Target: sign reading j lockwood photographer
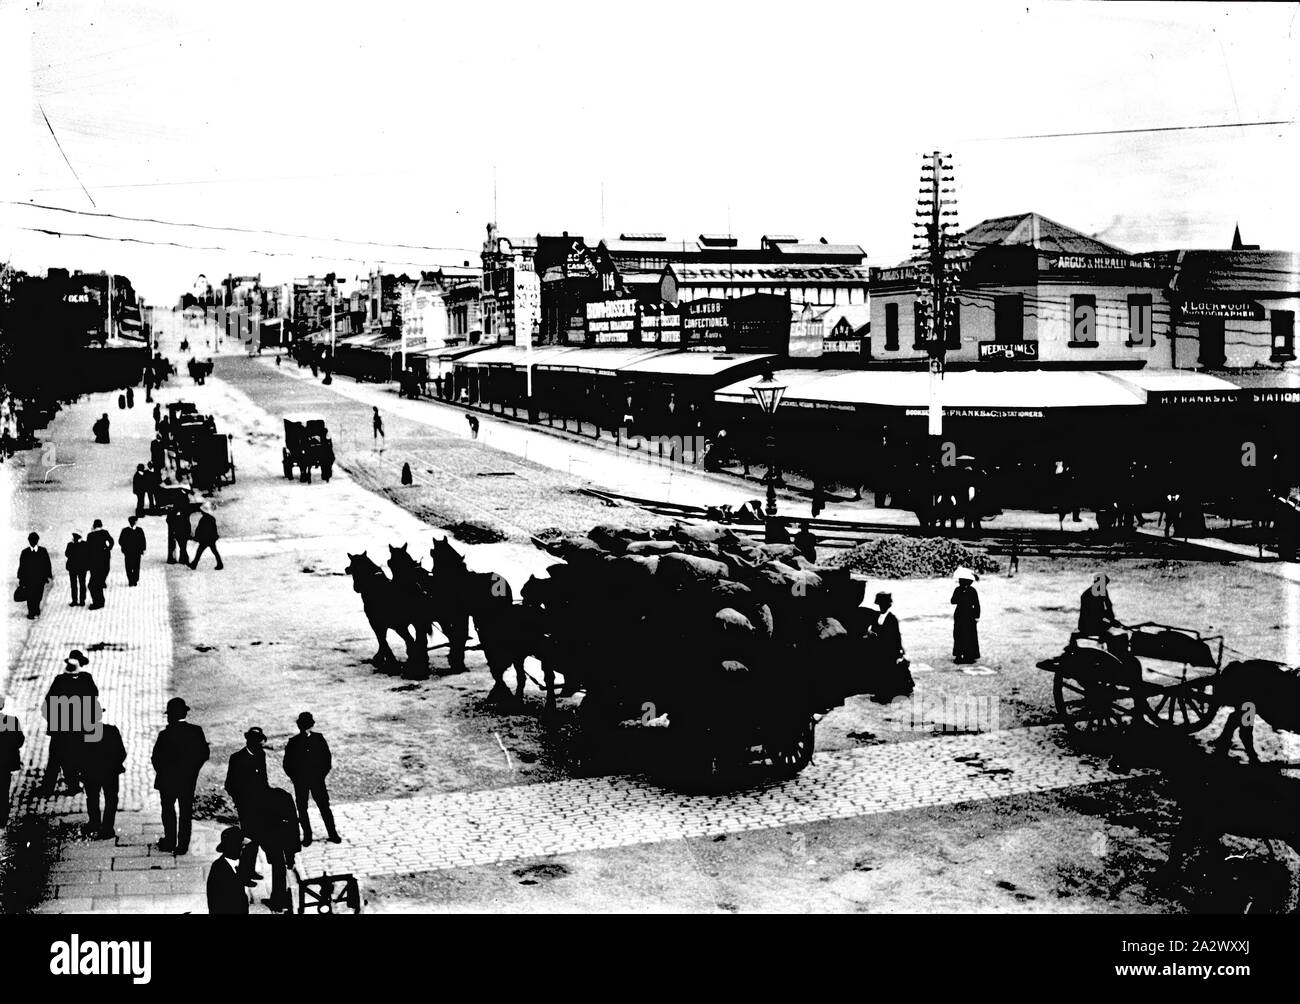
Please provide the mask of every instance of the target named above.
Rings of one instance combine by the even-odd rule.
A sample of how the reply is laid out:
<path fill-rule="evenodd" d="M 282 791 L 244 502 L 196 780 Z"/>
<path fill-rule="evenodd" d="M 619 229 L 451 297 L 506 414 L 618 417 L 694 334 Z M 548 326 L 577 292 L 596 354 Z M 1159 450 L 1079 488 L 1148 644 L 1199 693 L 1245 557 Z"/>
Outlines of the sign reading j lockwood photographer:
<path fill-rule="evenodd" d="M 1219 319 L 1250 320 L 1262 320 L 1265 315 L 1264 309 L 1257 303 L 1247 301 L 1223 302 L 1189 300 L 1175 306 L 1174 312 L 1176 320 Z"/>

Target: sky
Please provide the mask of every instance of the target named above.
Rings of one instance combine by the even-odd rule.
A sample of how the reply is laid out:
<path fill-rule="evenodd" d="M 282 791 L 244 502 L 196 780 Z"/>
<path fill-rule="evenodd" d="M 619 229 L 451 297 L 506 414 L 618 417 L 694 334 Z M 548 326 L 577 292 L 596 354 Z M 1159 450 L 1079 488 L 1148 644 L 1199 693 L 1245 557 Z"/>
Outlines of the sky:
<path fill-rule="evenodd" d="M 1249 243 L 1300 249 L 1295 186 L 1296 124 L 1042 138 L 1052 134 L 1297 120 L 1297 4 L 1024 2 L 904 3 L 663 0 L 652 5 L 566 0 L 480 4 L 258 0 L 0 0 L 0 134 L 13 141 L 0 144 L 0 260 L 34 272 L 50 265 L 125 273 L 152 303 L 171 303 L 198 275 L 261 274 L 268 283 L 326 271 L 362 276 L 373 264 L 399 272 L 474 261 L 493 215 L 505 236 L 567 231 L 594 239 L 638 230 L 682 238 L 727 231 L 752 244 L 767 232 L 862 245 L 873 264 L 891 265 L 909 254 L 921 154 L 936 149 L 954 155 L 962 224 L 1031 210 L 1130 250 L 1227 246 L 1236 223 Z M 32 208 L 36 205 L 305 237 L 133 222 Z M 40 229 L 156 243 L 39 234 Z"/>

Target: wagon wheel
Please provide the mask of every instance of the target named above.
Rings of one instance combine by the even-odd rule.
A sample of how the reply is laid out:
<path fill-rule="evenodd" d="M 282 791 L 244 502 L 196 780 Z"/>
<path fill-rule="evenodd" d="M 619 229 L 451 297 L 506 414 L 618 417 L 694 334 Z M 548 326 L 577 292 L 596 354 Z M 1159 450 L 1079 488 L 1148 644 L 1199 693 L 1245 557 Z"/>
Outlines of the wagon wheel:
<path fill-rule="evenodd" d="M 810 716 L 796 727 L 793 733 L 765 743 L 763 748 L 765 757 L 778 772 L 786 776 L 795 776 L 812 761 L 815 739 L 815 720 Z"/>
<path fill-rule="evenodd" d="M 1130 724 L 1137 713 L 1144 713 L 1145 705 L 1138 707 L 1139 699 L 1132 688 L 1125 684 L 1095 680 L 1080 680 L 1058 671 L 1054 681 L 1054 696 L 1056 709 L 1067 726 L 1075 735 L 1092 736 Z"/>
<path fill-rule="evenodd" d="M 1173 728 L 1188 734 L 1196 733 L 1207 726 L 1214 719 L 1219 704 L 1206 688 L 1187 685 L 1181 685 L 1176 687 L 1162 688 L 1150 694 L 1147 699 L 1148 708 L 1147 717 L 1159 726 Z"/>

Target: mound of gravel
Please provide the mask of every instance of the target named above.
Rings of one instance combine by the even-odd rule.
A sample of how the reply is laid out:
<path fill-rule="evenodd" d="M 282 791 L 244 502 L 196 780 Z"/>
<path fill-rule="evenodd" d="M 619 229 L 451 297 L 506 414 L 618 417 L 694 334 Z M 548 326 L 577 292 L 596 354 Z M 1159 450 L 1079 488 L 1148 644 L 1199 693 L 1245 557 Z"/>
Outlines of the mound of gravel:
<path fill-rule="evenodd" d="M 899 535 L 883 537 L 856 545 L 848 550 L 828 556 L 823 563 L 832 567 L 842 567 L 877 578 L 895 579 L 948 577 L 961 565 L 980 573 L 997 572 L 1000 565 L 986 555 L 974 552 L 952 539 L 936 537 L 920 538 Z"/>

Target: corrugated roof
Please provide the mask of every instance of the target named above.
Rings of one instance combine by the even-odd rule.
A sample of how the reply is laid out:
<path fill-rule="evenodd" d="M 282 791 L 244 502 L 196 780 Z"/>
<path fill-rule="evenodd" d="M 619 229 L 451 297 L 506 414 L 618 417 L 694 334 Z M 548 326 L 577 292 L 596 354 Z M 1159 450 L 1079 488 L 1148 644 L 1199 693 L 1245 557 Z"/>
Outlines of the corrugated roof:
<path fill-rule="evenodd" d="M 613 253 L 637 253 L 654 254 L 677 253 L 695 253 L 701 250 L 698 242 L 685 240 L 669 241 L 663 238 L 644 240 L 629 236 L 617 239 L 610 239 L 603 242 L 607 250 Z"/>
<path fill-rule="evenodd" d="M 664 354 L 664 350 L 657 347 L 624 347 L 600 346 L 589 348 L 577 348 L 537 365 L 539 369 L 589 370 L 605 372 L 619 371 L 634 363 L 656 355 Z"/>
<path fill-rule="evenodd" d="M 1205 293 L 1300 295 L 1300 253 L 1284 251 L 1187 250 L 1180 256 L 1170 288 L 1187 296 Z"/>
<path fill-rule="evenodd" d="M 746 353 L 713 353 L 685 351 L 677 351 L 634 362 L 624 368 L 625 372 L 665 375 L 691 375 L 710 376 L 723 373 L 732 368 L 757 361 L 775 359 L 775 355 Z"/>
<path fill-rule="evenodd" d="M 1121 249 L 1081 233 L 1038 214 L 1032 212 L 985 220 L 966 231 L 961 238 L 965 243 L 983 246 L 997 245 L 1006 246 L 1031 246 L 1041 251 L 1071 254 L 1128 254 Z"/>
<path fill-rule="evenodd" d="M 536 366 L 563 354 L 580 350 L 570 346 L 534 346 L 530 354 L 527 346 L 513 345 L 499 345 L 482 348 L 457 360 L 457 364 L 478 365 L 513 365 L 519 368 L 525 368 L 530 361 Z"/>
<path fill-rule="evenodd" d="M 1092 371 L 1041 370 L 1027 371 L 949 371 L 942 380 L 941 401 L 945 407 L 972 409 L 1039 409 L 1069 407 L 1137 406 L 1146 402 L 1142 390 L 1108 378 L 1105 373 Z M 822 371 L 788 370 L 777 372 L 777 379 L 788 385 L 783 400 L 830 404 L 862 404 L 909 408 L 929 407 L 930 377 L 927 371 L 879 370 Z M 750 400 L 753 378 L 720 389 L 715 396 L 722 401 Z"/>
<path fill-rule="evenodd" d="M 860 246 L 851 244 L 832 244 L 816 242 L 818 243 L 779 243 L 771 249 L 782 255 L 850 255 L 866 257 L 866 252 Z"/>

